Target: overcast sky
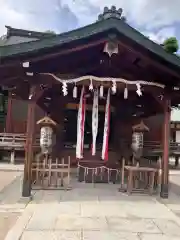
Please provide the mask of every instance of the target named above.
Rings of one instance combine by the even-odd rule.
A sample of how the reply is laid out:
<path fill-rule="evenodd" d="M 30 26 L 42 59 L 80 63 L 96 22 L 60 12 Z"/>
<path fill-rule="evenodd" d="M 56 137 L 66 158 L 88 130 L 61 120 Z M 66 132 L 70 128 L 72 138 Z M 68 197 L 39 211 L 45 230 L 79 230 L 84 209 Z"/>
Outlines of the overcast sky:
<path fill-rule="evenodd" d="M 155 41 L 162 42 L 165 37 L 176 36 L 180 41 L 180 16 L 179 12 L 180 6 L 180 0 L 102 0 L 0 0 L 0 36 L 6 32 L 5 25 L 9 25 L 13 27 L 40 31 L 53 30 L 58 33 L 70 30 L 94 22 L 97 18 L 98 14 L 102 12 L 104 7 L 114 5 L 118 8 L 123 8 L 124 13 L 130 25 L 136 28 L 146 35 L 150 36 L 151 39 Z"/>

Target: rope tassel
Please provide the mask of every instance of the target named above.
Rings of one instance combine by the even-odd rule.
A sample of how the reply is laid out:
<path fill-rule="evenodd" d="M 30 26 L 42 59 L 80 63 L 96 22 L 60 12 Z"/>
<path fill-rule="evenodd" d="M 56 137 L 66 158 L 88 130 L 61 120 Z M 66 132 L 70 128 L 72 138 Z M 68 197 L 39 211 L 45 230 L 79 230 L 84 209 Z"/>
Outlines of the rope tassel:
<path fill-rule="evenodd" d="M 136 93 L 139 95 L 137 96 L 142 96 L 141 85 L 138 83 L 136 84 L 137 88 Z"/>
<path fill-rule="evenodd" d="M 77 86 L 75 85 L 73 89 L 73 98 L 77 98 Z"/>
<path fill-rule="evenodd" d="M 62 91 L 64 96 L 66 96 L 68 93 L 67 87 L 67 83 L 65 82 L 63 82 L 62 85 Z"/>
<path fill-rule="evenodd" d="M 116 81 L 113 80 L 112 83 L 113 81 L 112 89 L 112 93 L 115 94 L 117 89 L 115 88 L 117 88 L 116 85 Z"/>
<path fill-rule="evenodd" d="M 125 87 L 124 92 L 124 99 L 127 99 L 128 97 L 128 89 L 129 88 Z"/>
<path fill-rule="evenodd" d="M 93 86 L 92 79 L 90 79 L 90 81 L 89 90 L 92 91 L 93 90 Z"/>
<path fill-rule="evenodd" d="M 100 87 L 100 98 L 103 98 L 104 93 L 104 89 L 102 85 Z"/>
<path fill-rule="evenodd" d="M 131 84 L 136 84 L 138 83 L 142 85 L 156 86 L 161 88 L 165 88 L 165 85 L 154 82 L 140 81 L 132 81 L 121 78 L 105 78 L 97 77 L 90 75 L 80 77 L 71 79 L 62 79 L 51 73 L 40 73 L 40 75 L 47 75 L 52 77 L 57 81 L 62 83 L 62 82 L 66 81 L 66 83 L 75 83 L 83 81 L 89 79 L 90 81 L 94 80 L 92 81 L 110 82 L 114 80 L 115 81 L 118 83 Z"/>

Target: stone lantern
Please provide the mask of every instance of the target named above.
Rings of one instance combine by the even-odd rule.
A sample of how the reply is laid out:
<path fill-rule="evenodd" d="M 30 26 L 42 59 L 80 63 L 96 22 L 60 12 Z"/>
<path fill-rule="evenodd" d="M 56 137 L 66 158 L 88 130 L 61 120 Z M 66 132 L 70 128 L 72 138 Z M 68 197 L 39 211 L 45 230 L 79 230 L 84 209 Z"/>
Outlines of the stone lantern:
<path fill-rule="evenodd" d="M 145 125 L 143 121 L 142 120 L 139 124 L 135 125 L 132 127 L 133 131 L 132 140 L 132 148 L 134 152 L 137 157 L 141 157 L 143 148 L 143 139 L 144 133 L 149 131 L 149 128 Z"/>
<path fill-rule="evenodd" d="M 41 150 L 43 154 L 51 154 L 52 152 L 52 147 L 54 144 L 55 139 L 54 138 L 54 131 L 57 124 L 57 123 L 50 118 L 51 117 L 45 116 L 44 118 L 40 119 L 37 123 L 37 125 L 40 125 L 40 144 Z"/>

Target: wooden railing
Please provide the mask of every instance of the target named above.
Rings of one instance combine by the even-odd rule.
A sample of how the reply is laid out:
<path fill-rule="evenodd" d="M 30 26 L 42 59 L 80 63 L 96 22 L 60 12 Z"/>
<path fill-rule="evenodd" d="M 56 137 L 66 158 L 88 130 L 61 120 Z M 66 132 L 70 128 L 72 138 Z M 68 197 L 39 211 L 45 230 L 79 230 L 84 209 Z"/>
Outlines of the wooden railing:
<path fill-rule="evenodd" d="M 70 164 L 70 157 L 68 157 L 68 163 L 65 163 L 64 158 L 61 159 L 63 160 L 56 159 L 53 163 L 53 159 L 46 157 L 42 157 L 44 158 L 38 157 L 35 162 L 32 163 L 32 180 L 33 186 L 32 184 L 33 189 L 70 189 L 70 169 L 71 171 Z"/>
<path fill-rule="evenodd" d="M 0 149 L 9 150 L 13 149 L 16 150 L 24 150 L 26 142 L 26 136 L 25 134 L 7 133 L 0 133 Z M 143 146 L 144 153 L 145 152 L 150 153 L 162 153 L 163 151 L 163 144 L 159 141 L 144 141 Z M 175 154 L 179 153 L 180 155 L 180 142 L 170 142 L 170 154 L 176 153 Z M 39 135 L 37 135 L 36 138 L 34 145 L 34 147 L 39 147 Z"/>
<path fill-rule="evenodd" d="M 163 144 L 159 141 L 145 141 L 143 145 L 144 152 L 147 153 L 151 153 L 149 154 L 156 153 L 160 153 L 160 155 L 163 151 Z M 180 154 L 180 142 L 170 142 L 169 147 L 170 155 Z"/>
<path fill-rule="evenodd" d="M 26 143 L 26 135 L 24 134 L 5 133 L 0 133 L 0 150 L 3 151 L 4 151 L 3 158 L 3 160 L 8 159 L 6 158 L 10 159 L 10 162 L 14 164 L 17 156 L 16 155 L 17 152 L 23 152 L 25 151 Z M 33 147 L 38 150 L 39 148 L 39 136 L 37 136 Z M 9 153 L 10 151 L 10 156 L 7 157 L 7 153 Z"/>
<path fill-rule="evenodd" d="M 26 136 L 25 134 L 21 134 L 5 133 L 0 133 L 0 149 L 9 150 L 13 149 L 17 150 L 21 150 L 22 148 L 22 151 L 25 147 L 26 141 Z M 37 136 L 35 141 L 34 146 L 35 147 L 39 146 L 39 136 Z"/>

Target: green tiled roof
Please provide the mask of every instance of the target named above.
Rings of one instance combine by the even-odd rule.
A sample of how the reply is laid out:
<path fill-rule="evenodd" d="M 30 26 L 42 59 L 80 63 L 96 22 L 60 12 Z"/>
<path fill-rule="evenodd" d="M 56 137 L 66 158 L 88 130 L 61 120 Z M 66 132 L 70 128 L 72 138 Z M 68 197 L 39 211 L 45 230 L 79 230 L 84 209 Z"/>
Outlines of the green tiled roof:
<path fill-rule="evenodd" d="M 44 32 L 33 31 L 21 29 L 13 28 L 9 26 L 5 26 L 7 29 L 7 37 L 15 36 L 24 37 L 32 38 L 41 39 L 49 37 L 56 35 L 55 33 L 49 32 L 48 31 Z"/>
<path fill-rule="evenodd" d="M 157 44 L 150 40 L 139 32 L 131 27 L 125 22 L 120 19 L 110 18 L 105 20 L 99 21 L 90 25 L 68 32 L 50 37 L 44 39 L 33 41 L 26 43 L 22 43 L 0 47 L 0 59 L 15 55 L 33 53 L 43 49 L 59 46 L 65 43 L 68 43 L 75 40 L 84 39 L 96 34 L 113 29 L 120 34 L 121 34 L 148 50 L 152 53 L 169 63 L 173 64 L 179 68 L 180 66 L 180 58 L 175 55 L 167 53 L 161 46 Z"/>

